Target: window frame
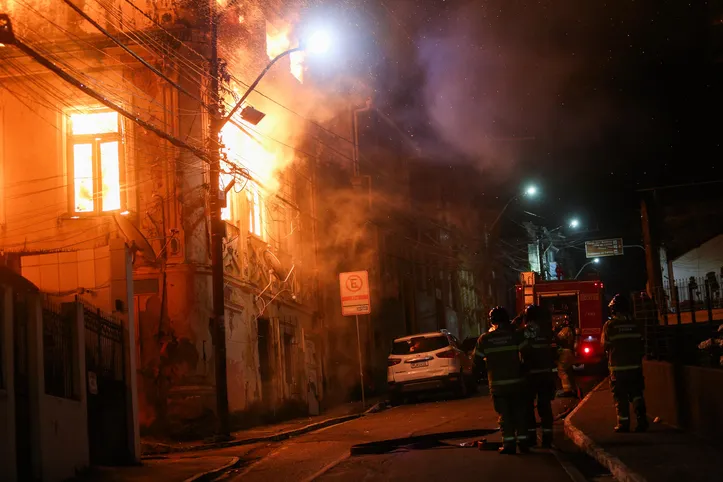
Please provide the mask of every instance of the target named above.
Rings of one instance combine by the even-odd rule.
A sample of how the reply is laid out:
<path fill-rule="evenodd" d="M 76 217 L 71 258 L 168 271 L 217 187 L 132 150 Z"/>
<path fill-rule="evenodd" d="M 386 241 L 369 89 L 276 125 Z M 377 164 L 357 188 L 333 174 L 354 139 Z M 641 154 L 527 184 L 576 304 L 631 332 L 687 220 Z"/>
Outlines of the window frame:
<path fill-rule="evenodd" d="M 74 109 L 64 111 L 64 123 L 65 163 L 67 175 L 69 214 L 73 219 L 111 215 L 128 210 L 126 182 L 124 128 L 122 116 L 116 112 L 118 123 L 117 132 L 96 134 L 73 134 L 72 127 L 71 115 L 79 113 L 88 115 L 103 113 L 114 112 L 113 110 L 97 108 L 82 113 Z M 75 192 L 75 165 L 74 146 L 81 144 L 91 144 L 92 150 L 93 211 L 76 211 Z M 102 182 L 102 169 L 101 144 L 110 142 L 118 142 L 118 158 L 120 207 L 116 209 L 103 211 Z"/>

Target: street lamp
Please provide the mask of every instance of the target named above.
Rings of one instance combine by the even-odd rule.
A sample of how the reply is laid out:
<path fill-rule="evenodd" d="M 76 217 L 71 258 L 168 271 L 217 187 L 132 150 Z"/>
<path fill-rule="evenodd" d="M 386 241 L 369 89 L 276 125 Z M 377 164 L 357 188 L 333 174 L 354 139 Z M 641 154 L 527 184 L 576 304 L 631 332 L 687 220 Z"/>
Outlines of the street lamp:
<path fill-rule="evenodd" d="M 535 185 L 531 185 L 526 188 L 524 192 L 516 194 L 506 203 L 500 212 L 495 220 L 489 228 L 487 233 L 491 233 L 498 222 L 511 203 L 517 200 L 522 196 L 533 197 L 537 195 L 538 191 L 537 187 Z"/>
<path fill-rule="evenodd" d="M 593 258 L 592 260 L 583 265 L 576 275 L 574 279 L 577 279 L 579 276 L 588 265 L 593 264 L 599 264 L 600 260 L 599 258 Z"/>
<path fill-rule="evenodd" d="M 228 121 L 229 122 L 233 116 L 257 86 L 265 75 L 278 60 L 295 52 L 302 51 L 307 51 L 317 55 L 326 53 L 329 49 L 331 45 L 331 38 L 327 32 L 323 31 L 317 31 L 310 35 L 297 47 L 289 49 L 281 53 L 272 59 L 252 83 L 234 106 L 229 113 L 220 123 L 218 128 L 220 132 Z"/>
<path fill-rule="evenodd" d="M 569 227 L 574 229 L 580 226 L 578 225 L 580 224 L 578 219 L 572 219 L 569 224 Z"/>

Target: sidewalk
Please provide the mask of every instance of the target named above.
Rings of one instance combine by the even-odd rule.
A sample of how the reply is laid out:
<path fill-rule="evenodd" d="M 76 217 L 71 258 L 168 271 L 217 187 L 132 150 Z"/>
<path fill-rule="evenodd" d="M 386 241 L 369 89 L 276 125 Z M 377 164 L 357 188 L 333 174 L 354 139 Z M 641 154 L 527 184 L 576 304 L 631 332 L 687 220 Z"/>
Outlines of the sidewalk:
<path fill-rule="evenodd" d="M 680 431 L 663 423 L 651 424 L 649 432 L 642 434 L 632 433 L 619 435 L 612 430 L 617 421 L 607 378 L 591 392 L 565 420 L 565 433 L 577 445 L 609 470 L 618 481 L 653 482 L 710 482 L 723 480 L 723 446 L 715 446 L 710 442 Z"/>
<path fill-rule="evenodd" d="M 323 414 L 316 416 L 299 418 L 284 422 L 256 427 L 232 433 L 232 440 L 223 442 L 215 442 L 207 440 L 186 442 L 170 442 L 147 439 L 142 440 L 141 448 L 144 458 L 156 455 L 215 449 L 249 444 L 267 441 L 278 441 L 340 423 L 382 410 L 386 407 L 386 402 L 380 398 L 367 401 L 367 410 L 363 410 L 361 402 L 354 402 L 345 404 L 329 409 Z"/>
<path fill-rule="evenodd" d="M 171 458 L 159 460 L 147 460 L 140 466 L 110 467 L 95 467 L 90 469 L 88 473 L 75 479 L 79 482 L 92 482 L 96 481 L 111 482 L 151 482 L 162 481 L 175 482 L 196 481 L 200 482 L 205 479 L 210 479 L 212 474 L 221 472 L 238 462 L 238 457 L 232 456 L 205 456 L 201 457 L 177 456 Z"/>

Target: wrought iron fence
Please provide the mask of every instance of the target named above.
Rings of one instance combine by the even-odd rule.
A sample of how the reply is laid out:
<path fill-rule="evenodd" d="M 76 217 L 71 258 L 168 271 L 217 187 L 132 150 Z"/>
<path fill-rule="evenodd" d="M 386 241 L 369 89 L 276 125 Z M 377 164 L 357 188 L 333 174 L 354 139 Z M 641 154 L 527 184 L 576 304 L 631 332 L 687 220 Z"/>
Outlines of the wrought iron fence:
<path fill-rule="evenodd" d="M 702 317 L 696 322 L 694 316 L 685 323 L 681 323 L 680 311 L 677 316 L 671 316 L 669 309 L 666 305 L 667 301 L 663 296 L 664 289 L 655 290 L 657 300 L 650 299 L 645 292 L 633 294 L 632 299 L 635 318 L 643 324 L 644 328 L 646 356 L 650 359 L 681 362 L 686 364 L 695 365 L 700 364 L 703 353 L 699 348 L 700 343 L 716 336 L 718 327 L 722 320 L 716 320 L 711 316 Z"/>
<path fill-rule="evenodd" d="M 723 316 L 715 316 L 713 310 L 723 309 L 723 280 L 720 273 L 711 272 L 703 277 L 692 277 L 664 282 L 664 286 L 658 290 L 659 303 L 662 316 L 673 315 L 679 318 L 680 313 L 691 313 L 692 322 L 705 321 L 714 321 L 714 318 L 723 318 Z M 701 315 L 695 312 L 708 312 Z"/>
<path fill-rule="evenodd" d="M 74 368 L 73 337 L 72 316 L 63 313 L 60 307 L 46 300 L 43 305 L 42 310 L 43 334 L 43 350 L 45 393 L 51 395 L 64 398 L 75 398 Z"/>
<path fill-rule="evenodd" d="M 103 378 L 120 381 L 124 381 L 123 336 L 123 329 L 121 323 L 112 316 L 103 312 L 97 308 L 83 304 L 85 335 L 86 365 L 87 371 L 92 372 L 99 378 Z"/>

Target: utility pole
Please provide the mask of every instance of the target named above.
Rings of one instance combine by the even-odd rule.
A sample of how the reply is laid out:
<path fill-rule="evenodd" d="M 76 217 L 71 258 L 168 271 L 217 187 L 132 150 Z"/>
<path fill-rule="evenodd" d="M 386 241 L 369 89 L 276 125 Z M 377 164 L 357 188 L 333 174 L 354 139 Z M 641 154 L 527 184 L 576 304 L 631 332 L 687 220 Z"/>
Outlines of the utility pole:
<path fill-rule="evenodd" d="M 217 0 L 209 0 L 210 54 L 209 105 L 211 106 L 208 144 L 210 167 L 210 197 L 212 285 L 213 316 L 211 322 L 213 334 L 217 417 L 218 422 L 217 433 L 219 437 L 226 438 L 230 437 L 227 376 L 225 326 L 225 308 L 223 256 L 223 239 L 225 235 L 225 227 L 220 212 L 225 203 L 225 193 L 220 184 L 220 167 L 221 155 L 220 134 L 223 123 L 219 81 L 220 73 L 218 54 L 218 35 Z"/>

